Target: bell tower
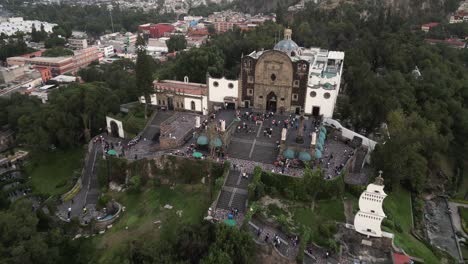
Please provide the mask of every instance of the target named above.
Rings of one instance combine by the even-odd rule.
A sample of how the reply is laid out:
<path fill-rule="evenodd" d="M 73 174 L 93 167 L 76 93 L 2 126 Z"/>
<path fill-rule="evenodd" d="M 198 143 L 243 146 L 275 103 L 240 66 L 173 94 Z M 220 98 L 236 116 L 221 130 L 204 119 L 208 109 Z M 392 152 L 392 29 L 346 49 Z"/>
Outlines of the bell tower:
<path fill-rule="evenodd" d="M 287 40 L 291 40 L 292 38 L 292 30 L 288 28 L 284 30 L 284 39 Z"/>

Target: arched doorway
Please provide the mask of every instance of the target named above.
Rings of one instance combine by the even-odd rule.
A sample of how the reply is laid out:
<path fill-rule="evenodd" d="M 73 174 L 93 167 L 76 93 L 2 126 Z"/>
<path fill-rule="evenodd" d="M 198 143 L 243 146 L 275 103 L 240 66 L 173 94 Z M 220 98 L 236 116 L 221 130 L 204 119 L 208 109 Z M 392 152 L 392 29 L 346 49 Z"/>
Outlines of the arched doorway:
<path fill-rule="evenodd" d="M 168 110 L 174 110 L 174 107 L 173 98 L 174 97 L 170 96 L 168 98 Z"/>
<path fill-rule="evenodd" d="M 276 112 L 277 108 L 277 97 L 275 93 L 274 92 L 270 92 L 267 96 L 266 101 L 267 99 L 266 110 L 273 112 Z"/>
<path fill-rule="evenodd" d="M 193 101 L 191 101 L 191 110 L 195 111 L 196 107 L 195 106 L 195 102 Z"/>
<path fill-rule="evenodd" d="M 110 123 L 111 131 L 111 135 L 114 137 L 119 137 L 119 129 L 117 123 L 115 121 L 111 121 Z"/>

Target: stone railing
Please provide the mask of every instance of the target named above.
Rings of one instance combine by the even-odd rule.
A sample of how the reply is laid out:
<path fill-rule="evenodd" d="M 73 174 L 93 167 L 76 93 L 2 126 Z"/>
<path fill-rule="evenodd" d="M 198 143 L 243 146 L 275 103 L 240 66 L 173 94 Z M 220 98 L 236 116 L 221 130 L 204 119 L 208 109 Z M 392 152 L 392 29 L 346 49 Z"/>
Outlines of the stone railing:
<path fill-rule="evenodd" d="M 86 164 L 88 163 L 89 159 L 89 157 L 93 148 L 93 139 L 91 139 L 88 145 L 88 147 L 84 162 L 84 165 L 81 171 L 80 177 L 78 179 L 70 191 L 66 192 L 66 193 L 61 195 L 61 199 L 64 203 L 65 202 L 71 199 L 79 192 L 82 187 L 82 179 L 85 173 Z"/>
<path fill-rule="evenodd" d="M 100 230 L 105 229 L 111 224 L 115 222 L 120 216 L 121 212 L 123 212 L 123 208 L 122 205 L 116 202 L 113 202 L 114 205 L 118 207 L 117 212 L 114 214 L 109 218 L 101 219 L 102 220 L 97 220 L 96 223 L 95 227 Z"/>

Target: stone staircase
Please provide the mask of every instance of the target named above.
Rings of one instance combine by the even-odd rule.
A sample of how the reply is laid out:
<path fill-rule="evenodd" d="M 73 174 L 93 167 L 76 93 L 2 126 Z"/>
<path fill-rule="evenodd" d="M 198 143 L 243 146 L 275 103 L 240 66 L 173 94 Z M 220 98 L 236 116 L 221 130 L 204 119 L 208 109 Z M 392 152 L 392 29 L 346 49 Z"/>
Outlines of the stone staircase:
<path fill-rule="evenodd" d="M 221 191 L 216 207 L 220 209 L 228 210 L 231 208 L 235 208 L 239 210 L 239 212 L 244 213 L 246 208 L 245 208 L 248 195 L 248 185 L 251 180 L 251 176 L 247 179 L 242 178 L 240 171 L 231 169 L 228 175 L 224 185 Z"/>
<path fill-rule="evenodd" d="M 367 150 L 363 148 L 358 148 L 356 151 L 355 158 L 353 163 L 351 172 L 354 173 L 360 173 L 365 161 L 365 157 L 367 153 Z"/>

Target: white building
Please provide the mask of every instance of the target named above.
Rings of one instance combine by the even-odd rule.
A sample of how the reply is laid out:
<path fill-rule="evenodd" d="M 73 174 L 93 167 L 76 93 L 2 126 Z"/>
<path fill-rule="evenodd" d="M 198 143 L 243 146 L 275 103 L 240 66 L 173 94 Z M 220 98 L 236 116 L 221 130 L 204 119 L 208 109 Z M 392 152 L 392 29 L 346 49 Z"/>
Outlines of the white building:
<path fill-rule="evenodd" d="M 309 78 L 304 109 L 304 114 L 315 115 L 314 111 L 318 111 L 317 115 L 323 115 L 324 118 L 331 118 L 333 115 L 334 109 L 339 92 L 343 68 L 344 52 L 330 51 L 322 50 L 317 48 L 305 50 L 301 59 L 308 58 L 311 63 L 309 69 Z"/>
<path fill-rule="evenodd" d="M 381 229 L 381 224 L 383 220 L 386 216 L 384 212 L 382 207 L 384 199 L 387 195 L 384 191 L 383 179 L 380 174 L 376 179 L 375 183 L 372 183 L 368 185 L 366 190 L 361 194 L 359 201 L 359 210 L 356 215 L 354 219 L 354 226 L 356 231 L 367 236 L 378 237 L 382 237 L 383 233 Z"/>
<path fill-rule="evenodd" d="M 4 34 L 8 36 L 14 35 L 17 32 L 22 32 L 28 34 L 32 32 L 33 24 L 37 31 L 41 31 L 41 25 L 43 25 L 44 29 L 47 33 L 51 33 L 54 26 L 57 26 L 57 24 L 49 23 L 36 20 L 25 20 L 21 17 L 16 17 L 12 18 L 9 18 L 8 21 L 2 22 L 0 24 L 0 34 Z"/>
<path fill-rule="evenodd" d="M 239 80 L 231 80 L 224 78 L 213 78 L 209 76 L 208 79 L 208 98 L 210 105 L 210 110 L 223 108 L 232 109 L 237 109 L 237 103 L 239 92 Z"/>
<path fill-rule="evenodd" d="M 88 47 L 88 43 L 86 38 L 69 38 L 68 40 L 69 46 L 70 48 L 75 49 L 86 49 Z"/>
<path fill-rule="evenodd" d="M 159 55 L 163 53 L 167 53 L 168 52 L 168 48 L 166 42 L 170 38 L 164 37 L 162 38 L 157 39 L 155 38 L 149 38 L 148 41 L 146 49 L 148 55 L 155 56 L 155 55 Z"/>
<path fill-rule="evenodd" d="M 103 52 L 103 56 L 107 58 L 107 57 L 111 57 L 115 54 L 114 51 L 114 47 L 111 45 L 107 46 L 100 46 L 99 49 L 102 54 Z"/>
<path fill-rule="evenodd" d="M 155 93 L 151 95 L 151 104 L 169 110 L 189 111 L 198 112 L 204 114 L 208 114 L 208 105 L 207 88 L 206 84 L 190 83 L 187 76 L 183 82 L 170 80 L 154 81 L 153 86 L 154 84 Z M 141 103 L 147 102 L 143 96 L 139 98 Z"/>

